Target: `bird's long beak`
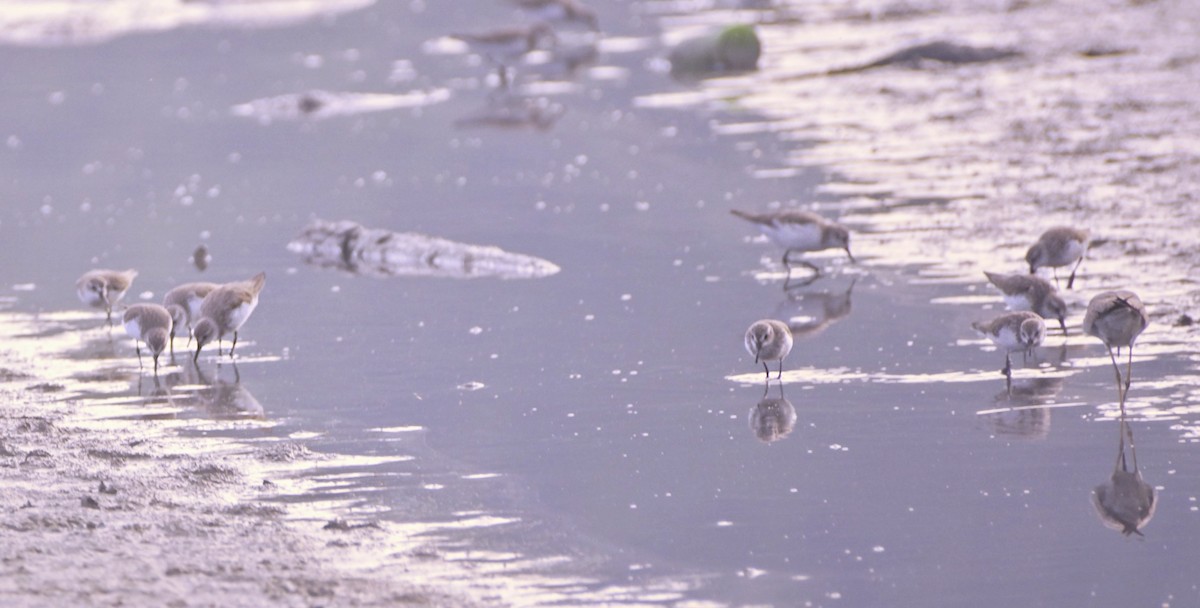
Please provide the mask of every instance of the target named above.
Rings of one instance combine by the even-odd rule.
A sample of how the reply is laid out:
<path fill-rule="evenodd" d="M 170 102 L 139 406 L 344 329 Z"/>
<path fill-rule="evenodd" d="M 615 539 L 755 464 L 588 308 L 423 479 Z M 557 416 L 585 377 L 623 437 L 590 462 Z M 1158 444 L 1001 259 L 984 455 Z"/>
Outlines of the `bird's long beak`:
<path fill-rule="evenodd" d="M 763 341 L 760 339 L 756 341 L 756 347 L 755 364 L 758 364 L 760 361 L 760 357 L 759 353 L 761 353 Z"/>
<path fill-rule="evenodd" d="M 851 263 L 856 263 L 856 261 L 850 250 L 848 246 L 845 249 Z"/>
<path fill-rule="evenodd" d="M 198 345 L 195 353 L 193 357 L 193 362 L 196 363 L 198 362 L 198 357 L 200 353 L 201 349 L 201 347 L 198 342 Z"/>

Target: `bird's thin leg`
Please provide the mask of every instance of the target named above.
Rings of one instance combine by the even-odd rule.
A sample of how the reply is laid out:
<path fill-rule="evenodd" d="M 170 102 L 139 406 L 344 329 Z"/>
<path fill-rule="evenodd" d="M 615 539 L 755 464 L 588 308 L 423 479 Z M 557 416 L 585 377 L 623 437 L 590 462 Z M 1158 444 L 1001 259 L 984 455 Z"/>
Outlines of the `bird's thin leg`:
<path fill-rule="evenodd" d="M 769 381 L 769 367 L 768 367 L 766 362 L 764 360 L 762 363 L 764 367 L 765 375 L 765 376 Z"/>
<path fill-rule="evenodd" d="M 172 329 L 172 333 L 170 335 L 169 339 L 170 349 L 170 353 L 172 357 L 174 356 L 174 352 L 173 343 L 175 336 L 174 329 Z M 156 361 L 157 363 L 157 358 Z"/>
<path fill-rule="evenodd" d="M 218 339 L 218 357 L 220 357 L 222 353 L 222 341 L 220 336 Z"/>
<path fill-rule="evenodd" d="M 1119 402 L 1122 416 L 1124 415 L 1125 395 L 1123 388 L 1122 380 L 1118 364 L 1110 346 L 1109 349 L 1109 353 L 1114 369 L 1114 373 L 1118 390 Z"/>
<path fill-rule="evenodd" d="M 783 359 L 781 358 L 780 357 L 779 364 L 779 368 L 777 378 L 781 380 L 782 376 L 782 363 Z"/>
<path fill-rule="evenodd" d="M 1136 448 L 1134 442 L 1132 431 L 1127 422 L 1124 425 L 1124 430 L 1128 438 L 1128 443 L 1130 448 L 1130 452 L 1133 462 L 1134 474 L 1139 471 L 1136 453 Z"/>
<path fill-rule="evenodd" d="M 1056 267 L 1052 267 L 1052 271 L 1055 282 L 1056 287 L 1057 289 L 1060 285 L 1059 284 L 1059 280 L 1057 276 L 1057 269 Z"/>
<path fill-rule="evenodd" d="M 1084 255 L 1081 254 L 1075 265 L 1072 270 L 1071 274 L 1068 281 L 1067 289 L 1072 289 L 1073 285 L 1076 275 L 1076 271 L 1083 261 Z"/>
<path fill-rule="evenodd" d="M 188 332 L 188 341 L 186 345 L 187 348 L 190 348 L 190 344 L 192 340 L 193 336 L 192 335 L 192 327 L 189 322 L 187 326 Z"/>
<path fill-rule="evenodd" d="M 1012 381 L 1011 376 L 1006 376 L 1006 395 L 1011 399 Z"/>
<path fill-rule="evenodd" d="M 1133 348 L 1131 344 L 1128 350 L 1127 368 L 1125 378 L 1125 390 L 1124 388 L 1125 395 L 1127 395 L 1131 384 L 1131 377 L 1132 355 Z"/>
<path fill-rule="evenodd" d="M 1126 419 L 1123 415 L 1119 420 L 1119 448 L 1117 458 L 1114 467 L 1114 471 L 1120 470 L 1123 471 L 1127 471 L 1127 466 L 1125 456 L 1125 440 L 1127 425 Z"/>
<path fill-rule="evenodd" d="M 139 364 L 139 369 L 143 368 L 142 367 L 142 361 L 140 353 L 140 344 L 135 339 L 135 348 L 138 356 Z"/>
<path fill-rule="evenodd" d="M 788 292 L 793 289 L 805 287 L 813 283 L 820 278 L 818 274 L 813 274 L 802 280 L 792 282 L 791 274 L 789 269 L 788 277 L 783 286 L 783 291 Z"/>
<path fill-rule="evenodd" d="M 1002 372 L 1011 382 L 1011 364 L 1010 353 L 1006 353 L 1006 363 L 1005 367 Z"/>
<path fill-rule="evenodd" d="M 233 356 L 234 349 L 236 346 L 237 341 L 238 337 L 238 333 L 235 329 L 234 334 L 234 338 L 231 347 L 230 353 L 230 358 L 234 357 Z"/>
<path fill-rule="evenodd" d="M 153 361 L 154 359 L 154 375 L 156 379 L 158 375 L 158 355 L 155 355 Z"/>

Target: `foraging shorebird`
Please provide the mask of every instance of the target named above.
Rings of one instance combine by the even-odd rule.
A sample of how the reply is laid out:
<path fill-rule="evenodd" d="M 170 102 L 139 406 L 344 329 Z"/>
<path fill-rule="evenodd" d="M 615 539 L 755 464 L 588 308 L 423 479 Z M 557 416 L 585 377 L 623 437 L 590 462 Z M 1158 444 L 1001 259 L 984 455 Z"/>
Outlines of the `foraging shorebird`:
<path fill-rule="evenodd" d="M 1027 354 L 1034 348 L 1041 345 L 1046 331 L 1044 321 L 1037 313 L 1026 311 L 1005 313 L 986 322 L 976 322 L 972 324 L 973 328 L 1000 348 L 1005 351 L 1006 364 L 1002 372 L 1011 384 L 1011 352 L 1023 351 Z"/>
<path fill-rule="evenodd" d="M 106 319 L 111 325 L 111 315 L 113 307 L 120 301 L 130 287 L 138 272 L 132 269 L 121 271 L 102 269 L 98 269 L 87 272 L 78 279 L 76 283 L 77 295 L 83 303 L 95 308 L 103 308 L 106 313 Z"/>
<path fill-rule="evenodd" d="M 1045 319 L 1056 319 L 1059 323 L 1064 335 L 1067 333 L 1065 318 L 1067 314 L 1067 304 L 1058 294 L 1056 288 L 1047 281 L 1036 276 L 1020 274 L 1008 275 L 984 271 L 984 273 L 990 282 L 1000 290 L 1008 307 L 1015 311 L 1028 310 L 1036 313 Z"/>
<path fill-rule="evenodd" d="M 855 262 L 849 247 L 849 231 L 843 226 L 811 212 L 792 210 L 760 214 L 749 213 L 734 209 L 731 213 L 756 225 L 762 233 L 777 245 L 785 249 L 782 261 L 788 272 L 785 289 L 791 277 L 791 264 L 790 255 L 794 252 L 805 252 L 836 248 L 845 250 L 851 262 Z M 804 260 L 797 262 L 815 272 L 814 279 L 822 274 L 820 268 Z"/>
<path fill-rule="evenodd" d="M 1029 248 L 1025 258 L 1030 267 L 1030 274 L 1035 274 L 1040 267 L 1052 267 L 1057 285 L 1057 268 L 1074 263 L 1066 289 L 1071 289 L 1078 269 L 1088 248 L 1089 232 L 1085 230 L 1068 227 L 1055 227 L 1047 230 L 1042 234 L 1034 245 Z"/>
<path fill-rule="evenodd" d="M 545 48 L 552 49 L 558 44 L 558 37 L 547 23 L 538 22 L 527 26 L 518 26 L 473 33 L 463 33 L 449 34 L 450 38 L 456 39 L 467 44 L 471 51 L 486 58 L 496 67 L 501 87 L 507 90 L 509 81 L 507 72 L 510 63 L 518 60 L 530 52 Z"/>
<path fill-rule="evenodd" d="M 167 346 L 173 325 L 171 314 L 163 307 L 157 304 L 139 303 L 127 307 L 123 315 L 123 325 L 127 334 L 134 338 L 140 367 L 142 363 L 140 349 L 140 342 L 145 342 L 154 359 L 154 372 L 157 377 L 159 356 Z"/>
<path fill-rule="evenodd" d="M 218 341 L 218 355 L 220 355 L 220 341 L 225 334 L 232 332 L 234 337 L 230 352 L 232 358 L 238 337 L 238 331 L 254 311 L 259 301 L 259 295 L 265 284 L 265 273 L 260 273 L 250 280 L 227 283 L 210 292 L 202 301 L 200 309 L 200 318 L 193 328 L 193 335 L 197 343 L 197 349 L 192 361 L 196 362 L 203 346 L 215 339 Z"/>
<path fill-rule="evenodd" d="M 171 315 L 173 322 L 170 338 L 171 342 L 171 352 L 173 356 L 173 340 L 177 329 L 182 326 L 188 329 L 188 346 L 190 346 L 192 325 L 193 319 L 199 320 L 200 314 L 200 307 L 204 297 L 220 286 L 216 283 L 204 282 L 194 282 L 177 286 L 166 293 L 163 300 L 163 305 Z"/>

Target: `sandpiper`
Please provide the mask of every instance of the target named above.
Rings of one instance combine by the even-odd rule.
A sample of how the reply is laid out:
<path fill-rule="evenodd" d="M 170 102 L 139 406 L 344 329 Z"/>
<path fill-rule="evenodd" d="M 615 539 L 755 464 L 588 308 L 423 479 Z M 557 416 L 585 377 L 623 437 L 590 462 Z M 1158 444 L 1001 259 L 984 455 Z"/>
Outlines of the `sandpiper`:
<path fill-rule="evenodd" d="M 197 343 L 197 349 L 192 361 L 196 362 L 203 346 L 214 339 L 218 339 L 218 355 L 220 355 L 220 341 L 226 333 L 232 332 L 234 337 L 230 352 L 232 358 L 238 337 L 238 330 L 244 324 L 256 307 L 265 282 L 265 273 L 261 272 L 250 280 L 227 283 L 210 292 L 202 301 L 200 309 L 199 320 L 193 327 L 193 335 Z"/>
<path fill-rule="evenodd" d="M 182 325 L 188 329 L 188 343 L 190 347 L 192 323 L 192 319 L 199 319 L 201 304 L 205 296 L 220 286 L 216 283 L 206 282 L 194 282 L 180 285 L 168 291 L 165 295 L 163 301 L 163 306 L 170 312 L 173 322 L 171 333 L 171 351 L 173 355 L 173 340 L 175 336 L 175 330 Z"/>
<path fill-rule="evenodd" d="M 482 32 L 450 34 L 450 37 L 466 43 L 474 53 L 484 56 L 495 65 L 500 81 L 500 87 L 507 89 L 509 80 L 507 72 L 509 63 L 514 61 L 535 50 L 546 48 L 551 49 L 557 45 L 557 36 L 548 24 L 540 22 L 526 26 L 519 26 L 504 28 Z"/>
<path fill-rule="evenodd" d="M 1044 321 L 1038 314 L 1028 311 L 1017 311 L 1003 314 L 989 321 L 972 323 L 972 327 L 997 346 L 1005 351 L 1006 365 L 1002 372 L 1011 383 L 1011 352 L 1023 351 L 1027 354 L 1034 348 L 1041 345 L 1046 331 Z"/>
<path fill-rule="evenodd" d="M 1057 319 L 1065 336 L 1067 332 L 1065 318 L 1067 314 L 1067 306 L 1064 300 L 1058 295 L 1055 287 L 1045 280 L 1033 275 L 1015 274 L 1009 275 L 983 271 L 988 280 L 1000 290 L 1008 307 L 1015 311 L 1029 310 L 1036 313 L 1045 319 Z"/>
<path fill-rule="evenodd" d="M 96 308 L 103 308 L 106 312 L 106 318 L 111 325 L 111 309 L 119 302 L 131 285 L 138 272 L 132 269 L 121 271 L 102 269 L 98 269 L 87 272 L 78 279 L 76 283 L 77 295 L 83 303 Z"/>
<path fill-rule="evenodd" d="M 1132 362 L 1132 352 L 1135 341 L 1148 324 L 1147 312 L 1141 300 L 1134 292 L 1125 290 L 1103 292 L 1097 295 L 1090 301 L 1082 325 L 1083 333 L 1099 338 L 1108 349 L 1116 377 L 1120 402 L 1123 411 L 1125 396 L 1129 388 Z M 1129 349 L 1126 374 L 1122 389 L 1122 379 L 1113 349 L 1117 348 L 1117 355 L 1123 346 Z"/>
<path fill-rule="evenodd" d="M 815 251 L 833 248 L 840 248 L 845 250 L 851 262 L 855 261 L 849 249 L 849 232 L 845 227 L 811 212 L 792 210 L 771 213 L 753 214 L 734 209 L 731 213 L 756 225 L 762 233 L 779 246 L 786 250 L 781 261 L 788 270 L 788 277 L 785 281 L 785 289 L 791 277 L 791 265 L 790 256 L 793 251 L 800 252 Z M 801 259 L 800 264 L 815 272 L 814 278 L 821 275 L 821 268 Z"/>
<path fill-rule="evenodd" d="M 582 24 L 594 32 L 599 30 L 597 14 L 593 9 L 575 0 L 513 0 L 513 3 L 523 10 L 529 12 L 537 18 L 545 21 L 574 22 Z"/>
<path fill-rule="evenodd" d="M 124 310 L 123 323 L 126 333 L 134 338 L 140 367 L 142 363 L 140 349 L 140 342 L 145 342 L 154 358 L 154 371 L 157 376 L 159 356 L 167 346 L 173 326 L 171 314 L 164 307 L 157 304 L 145 303 L 140 303 L 129 306 Z"/>
<path fill-rule="evenodd" d="M 1066 289 L 1071 289 L 1079 266 L 1087 250 L 1089 237 L 1089 231 L 1070 227 L 1054 227 L 1045 231 L 1034 245 L 1029 248 L 1025 258 L 1030 267 L 1030 274 L 1035 274 L 1040 267 L 1052 267 L 1057 285 L 1057 268 L 1074 263 Z"/>
<path fill-rule="evenodd" d="M 787 324 L 781 321 L 770 319 L 755 321 L 746 332 L 744 340 L 745 346 L 748 352 L 755 357 L 755 362 L 763 364 L 766 376 L 769 380 L 769 369 L 766 361 L 779 360 L 779 373 L 777 377 L 781 379 L 783 359 L 789 354 L 793 344 L 791 332 Z"/>

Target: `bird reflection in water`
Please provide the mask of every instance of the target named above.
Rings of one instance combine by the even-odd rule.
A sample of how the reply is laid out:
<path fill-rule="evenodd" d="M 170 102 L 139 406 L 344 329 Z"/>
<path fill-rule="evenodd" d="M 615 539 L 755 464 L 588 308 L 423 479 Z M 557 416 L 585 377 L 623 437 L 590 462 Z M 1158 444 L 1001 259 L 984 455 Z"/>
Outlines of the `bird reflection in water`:
<path fill-rule="evenodd" d="M 533 97 L 502 93 L 489 96 L 485 108 L 455 121 L 455 126 L 462 129 L 485 128 L 503 130 L 518 130 L 529 129 L 539 131 L 549 131 L 565 112 L 564 106 L 543 96 Z"/>
<path fill-rule="evenodd" d="M 1127 536 L 1134 534 L 1143 536 L 1141 530 L 1153 517 L 1157 504 L 1154 489 L 1142 479 L 1138 466 L 1132 431 L 1122 410 L 1119 422 L 1119 444 L 1116 462 L 1111 478 L 1105 483 L 1096 487 L 1092 494 L 1093 504 L 1099 517 L 1104 525 Z M 1132 461 L 1132 471 L 1129 470 L 1129 461 Z M 1126 451 L 1126 444 L 1128 444 L 1128 457 Z"/>
<path fill-rule="evenodd" d="M 762 399 L 751 409 L 749 424 L 756 437 L 763 442 L 769 444 L 787 437 L 793 431 L 797 418 L 797 414 L 795 408 L 786 398 L 783 393 L 783 384 L 779 383 L 779 397 L 769 397 L 770 383 L 765 383 Z"/>
<path fill-rule="evenodd" d="M 988 417 L 996 435 L 1029 439 L 1043 439 L 1049 434 L 1051 423 L 1051 409 L 1044 406 L 1061 392 L 1065 381 L 1065 377 L 1036 377 L 1011 382 L 1004 391 L 999 392 L 993 399 L 997 407 Z"/>
<path fill-rule="evenodd" d="M 785 292 L 786 296 L 776 308 L 773 318 L 783 320 L 791 329 L 794 340 L 798 341 L 817 335 L 836 322 L 848 316 L 852 309 L 852 292 L 858 278 L 854 277 L 843 291 L 791 289 Z"/>
<path fill-rule="evenodd" d="M 187 406 L 212 419 L 265 419 L 265 411 L 263 407 L 251 393 L 242 385 L 238 368 L 236 363 L 230 364 L 234 378 L 232 383 L 222 378 L 222 365 L 217 366 L 216 373 L 211 377 L 199 366 L 186 362 L 178 367 L 178 371 L 168 375 L 167 380 L 169 387 L 188 387 L 187 390 L 175 390 L 173 396 L 174 403 Z"/>

